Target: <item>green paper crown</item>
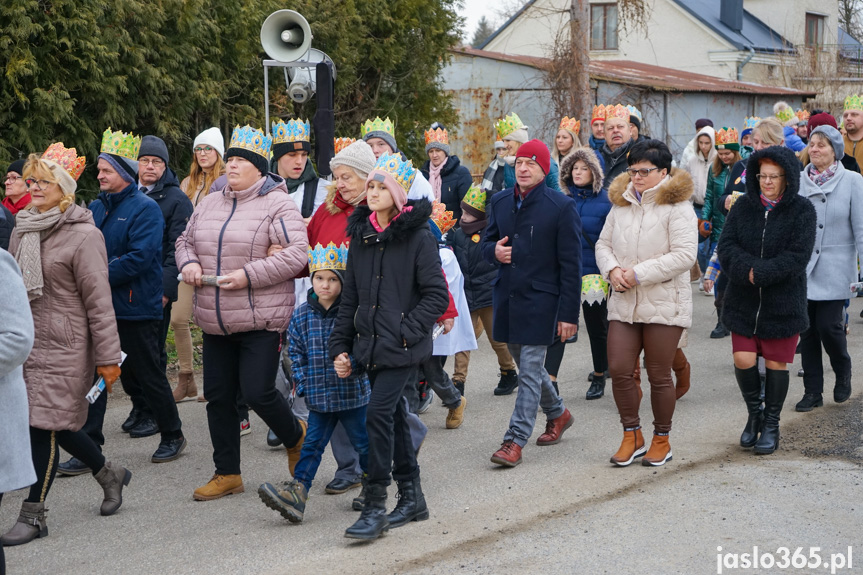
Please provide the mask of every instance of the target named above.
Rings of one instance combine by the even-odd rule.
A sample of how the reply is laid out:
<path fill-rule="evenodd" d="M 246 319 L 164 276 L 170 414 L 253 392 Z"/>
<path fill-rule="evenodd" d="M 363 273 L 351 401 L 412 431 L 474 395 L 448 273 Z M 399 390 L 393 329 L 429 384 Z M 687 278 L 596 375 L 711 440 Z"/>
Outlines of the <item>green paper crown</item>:
<path fill-rule="evenodd" d="M 109 126 L 103 134 L 100 150 L 101 153 L 106 153 L 137 161 L 141 143 L 141 137 L 135 136 L 131 133 L 127 134 L 121 131 L 113 132 Z"/>
<path fill-rule="evenodd" d="M 847 96 L 844 102 L 844 110 L 854 109 L 855 110 L 863 110 L 863 97 L 857 94 Z"/>
<path fill-rule="evenodd" d="M 486 191 L 476 184 L 472 184 L 462 200 L 463 203 L 475 209 L 484 213 L 486 209 Z"/>
<path fill-rule="evenodd" d="M 510 134 L 519 129 L 526 129 L 526 127 L 517 114 L 513 113 L 498 121 L 494 125 L 498 135 L 498 139 L 503 139 Z"/>
<path fill-rule="evenodd" d="M 384 132 L 395 138 L 394 129 L 394 124 L 388 117 L 383 120 L 379 117 L 377 117 L 373 120 L 367 120 L 361 127 L 361 137 L 364 138 L 368 134 L 374 132 Z"/>
<path fill-rule="evenodd" d="M 783 124 L 795 117 L 794 110 L 790 106 L 786 106 L 776 110 L 775 116 Z"/>

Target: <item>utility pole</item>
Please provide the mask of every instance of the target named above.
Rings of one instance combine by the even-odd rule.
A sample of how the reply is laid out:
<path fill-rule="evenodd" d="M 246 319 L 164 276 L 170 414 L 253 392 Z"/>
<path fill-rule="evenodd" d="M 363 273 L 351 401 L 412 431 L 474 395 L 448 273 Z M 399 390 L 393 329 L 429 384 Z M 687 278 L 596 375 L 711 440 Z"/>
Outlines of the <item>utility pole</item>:
<path fill-rule="evenodd" d="M 586 127 L 589 122 L 592 109 L 590 94 L 589 56 L 590 44 L 590 9 L 589 0 L 571 0 L 570 13 L 570 40 L 572 59 L 572 70 L 570 74 L 570 88 L 573 107 L 572 114 L 582 121 L 582 126 Z"/>

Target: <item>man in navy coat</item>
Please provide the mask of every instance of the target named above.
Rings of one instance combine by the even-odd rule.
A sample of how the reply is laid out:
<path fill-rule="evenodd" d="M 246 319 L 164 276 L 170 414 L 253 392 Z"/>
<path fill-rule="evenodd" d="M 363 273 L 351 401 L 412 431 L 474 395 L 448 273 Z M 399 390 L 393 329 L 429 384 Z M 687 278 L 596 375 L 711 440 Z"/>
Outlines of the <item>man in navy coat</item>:
<path fill-rule="evenodd" d="M 518 393 L 514 410 L 502 446 L 491 458 L 492 463 L 512 467 L 521 463 L 521 451 L 533 432 L 538 405 L 542 408 L 547 418 L 546 431 L 537 439 L 537 445 L 552 445 L 559 442 L 564 431 L 572 425 L 573 417 L 554 388 L 544 365 L 547 347 L 558 337 L 565 341 L 576 334 L 581 302 L 581 224 L 574 201 L 568 196 L 546 187 L 544 181 L 550 167 L 550 152 L 540 140 L 530 140 L 518 149 L 515 162 L 516 186 L 493 196 L 487 208 L 489 223 L 482 243 L 483 255 L 488 262 L 500 261 L 498 276 L 493 282 L 494 339 L 506 343 L 519 368 Z"/>

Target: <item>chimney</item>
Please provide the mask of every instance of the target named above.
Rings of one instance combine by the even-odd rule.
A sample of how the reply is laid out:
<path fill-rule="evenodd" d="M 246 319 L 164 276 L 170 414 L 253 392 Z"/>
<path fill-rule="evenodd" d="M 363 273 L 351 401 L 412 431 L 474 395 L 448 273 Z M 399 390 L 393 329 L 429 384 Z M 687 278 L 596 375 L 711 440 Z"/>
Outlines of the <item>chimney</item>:
<path fill-rule="evenodd" d="M 742 30 L 743 13 L 743 0 L 720 0 L 720 21 L 734 31 L 739 32 Z"/>

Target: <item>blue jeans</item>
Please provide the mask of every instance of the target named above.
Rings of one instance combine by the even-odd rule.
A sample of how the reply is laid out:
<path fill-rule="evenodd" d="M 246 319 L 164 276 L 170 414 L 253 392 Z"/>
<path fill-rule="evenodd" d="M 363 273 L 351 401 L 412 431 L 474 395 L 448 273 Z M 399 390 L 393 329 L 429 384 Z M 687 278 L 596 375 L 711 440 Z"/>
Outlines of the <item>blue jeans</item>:
<path fill-rule="evenodd" d="M 359 455 L 360 466 L 363 471 L 367 470 L 369 443 L 366 428 L 366 405 L 355 409 L 333 412 L 321 412 L 309 409 L 308 427 L 300 458 L 295 468 L 294 479 L 300 482 L 309 490 L 321 462 L 322 455 L 336 427 L 336 423 L 341 423 L 353 447 Z"/>
<path fill-rule="evenodd" d="M 717 246 L 717 242 L 712 240 L 711 238 L 707 238 L 702 242 L 698 244 L 697 260 L 702 273 L 706 272 L 709 261 L 713 254 Z"/>
<path fill-rule="evenodd" d="M 544 366 L 547 346 L 508 344 L 508 348 L 518 367 L 518 389 L 516 401 L 508 429 L 504 436 L 504 440 L 511 440 L 523 448 L 533 432 L 537 415 L 537 408 L 541 407 L 548 419 L 554 419 L 561 416 L 565 409 L 562 400 L 552 385 L 549 375 Z"/>

